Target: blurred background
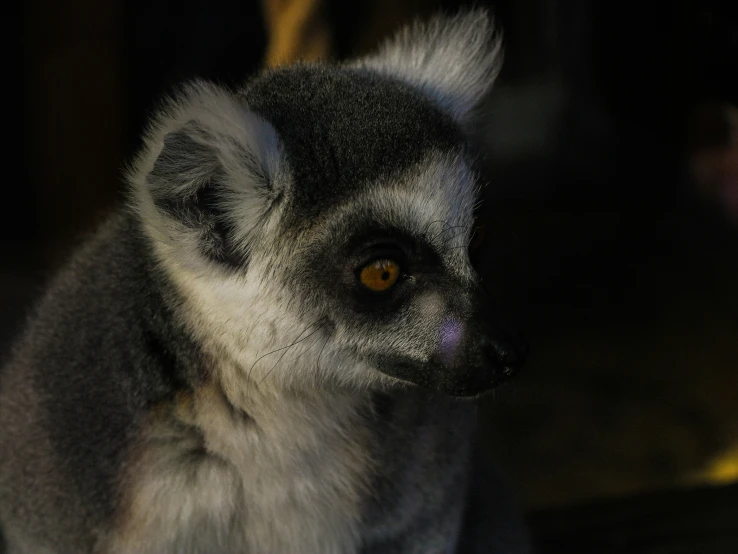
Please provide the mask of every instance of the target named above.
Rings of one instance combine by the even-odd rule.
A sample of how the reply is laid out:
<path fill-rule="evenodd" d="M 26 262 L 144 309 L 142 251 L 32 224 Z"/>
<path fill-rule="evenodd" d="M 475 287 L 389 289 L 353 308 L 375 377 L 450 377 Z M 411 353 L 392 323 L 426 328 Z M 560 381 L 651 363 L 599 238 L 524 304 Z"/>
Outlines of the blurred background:
<path fill-rule="evenodd" d="M 495 287 L 532 347 L 530 364 L 514 383 L 497 391 L 484 405 L 484 440 L 506 470 L 526 509 L 538 512 L 640 493 L 738 481 L 738 2 L 711 0 L 664 2 L 600 2 L 581 0 L 476 0 L 494 11 L 506 38 L 506 64 L 476 131 L 488 184 L 480 217 L 485 237 L 475 259 L 485 279 Z M 5 352 L 30 303 L 76 243 L 123 200 L 122 168 L 136 151 L 148 116 L 166 93 L 183 80 L 200 77 L 235 86 L 260 68 L 301 59 L 339 59 L 369 51 L 398 26 L 442 9 L 450 12 L 469 2 L 421 0 L 210 0 L 206 2 L 154 0 L 30 0 L 6 4 L 5 39 L 10 58 L 5 70 L 7 153 L 0 222 L 0 355 Z"/>

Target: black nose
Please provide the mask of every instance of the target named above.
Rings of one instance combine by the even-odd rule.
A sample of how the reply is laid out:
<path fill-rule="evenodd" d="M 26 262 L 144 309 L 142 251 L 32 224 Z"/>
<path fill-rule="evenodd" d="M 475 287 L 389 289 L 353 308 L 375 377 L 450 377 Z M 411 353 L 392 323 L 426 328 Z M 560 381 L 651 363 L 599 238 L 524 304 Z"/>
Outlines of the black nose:
<path fill-rule="evenodd" d="M 493 330 L 486 326 L 470 325 L 457 353 L 452 359 L 445 359 L 441 356 L 434 356 L 426 368 L 427 384 L 453 396 L 470 396 L 480 394 L 510 379 L 523 365 L 527 350 L 524 342 L 511 334 Z"/>
<path fill-rule="evenodd" d="M 527 345 L 521 337 L 516 336 L 509 332 L 499 333 L 492 332 L 492 333 L 485 335 L 485 356 L 490 367 L 494 375 L 495 380 L 499 382 L 506 380 L 514 376 L 524 364 L 528 351 Z"/>
<path fill-rule="evenodd" d="M 383 372 L 403 380 L 423 387 L 437 390 L 447 395 L 463 397 L 480 395 L 514 376 L 524 363 L 527 353 L 527 347 L 524 341 L 511 331 L 503 317 L 482 297 L 466 292 L 460 295 L 454 306 L 455 310 L 441 324 L 435 350 L 427 360 L 387 358 L 377 357 L 375 363 Z"/>

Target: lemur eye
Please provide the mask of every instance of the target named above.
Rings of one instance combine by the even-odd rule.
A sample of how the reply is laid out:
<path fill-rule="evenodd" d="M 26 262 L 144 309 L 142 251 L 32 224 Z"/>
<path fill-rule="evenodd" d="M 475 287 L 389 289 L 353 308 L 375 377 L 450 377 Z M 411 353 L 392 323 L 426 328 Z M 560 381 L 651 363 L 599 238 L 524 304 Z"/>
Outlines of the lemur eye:
<path fill-rule="evenodd" d="M 397 281 L 400 274 L 400 266 L 395 262 L 388 259 L 380 259 L 372 262 L 362 268 L 359 275 L 359 279 L 362 285 L 373 292 L 384 292 L 390 289 Z"/>

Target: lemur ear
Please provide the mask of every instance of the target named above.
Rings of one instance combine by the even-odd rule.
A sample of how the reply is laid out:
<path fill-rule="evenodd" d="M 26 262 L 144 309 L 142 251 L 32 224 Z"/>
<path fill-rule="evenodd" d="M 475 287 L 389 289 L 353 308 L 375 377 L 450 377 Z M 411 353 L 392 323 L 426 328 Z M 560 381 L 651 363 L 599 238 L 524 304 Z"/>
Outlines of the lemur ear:
<path fill-rule="evenodd" d="M 150 235 L 165 248 L 187 249 L 189 254 L 199 254 L 232 265 L 243 265 L 246 261 L 253 232 L 276 199 L 280 196 L 284 182 L 282 175 L 285 166 L 277 133 L 269 123 L 248 110 L 247 106 L 230 92 L 211 84 L 195 83 L 185 89 L 178 99 L 171 101 L 151 127 L 144 150 L 135 163 L 129 178 L 133 186 L 133 205 L 146 223 Z M 178 260 L 188 259 L 179 252 Z"/>
<path fill-rule="evenodd" d="M 500 70 L 502 61 L 502 41 L 489 14 L 483 8 L 460 13 L 453 17 L 438 16 L 426 23 L 417 23 L 405 28 L 381 47 L 378 53 L 359 61 L 357 66 L 366 67 L 399 78 L 419 88 L 444 108 L 459 122 L 464 122 L 493 84 Z"/>

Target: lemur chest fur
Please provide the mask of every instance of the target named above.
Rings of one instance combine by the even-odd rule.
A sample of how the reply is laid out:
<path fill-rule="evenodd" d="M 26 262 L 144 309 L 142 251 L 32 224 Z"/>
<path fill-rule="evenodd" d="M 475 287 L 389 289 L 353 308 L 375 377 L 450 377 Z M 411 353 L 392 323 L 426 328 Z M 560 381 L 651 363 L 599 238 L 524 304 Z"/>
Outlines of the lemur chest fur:
<path fill-rule="evenodd" d="M 164 545 L 176 544 L 178 553 L 216 551 L 224 554 L 246 552 L 305 553 L 351 553 L 358 548 L 359 523 L 371 467 L 371 439 L 364 423 L 366 399 L 355 394 L 290 395 L 272 390 L 255 389 L 241 393 L 239 401 L 247 404 L 248 412 L 238 409 L 221 388 L 213 384 L 181 397 L 152 417 L 152 422 L 146 428 L 128 472 L 129 486 L 111 553 L 142 553 L 164 551 Z"/>

